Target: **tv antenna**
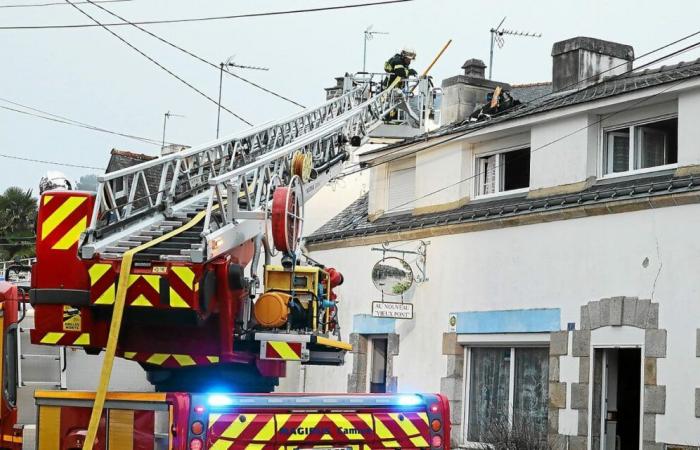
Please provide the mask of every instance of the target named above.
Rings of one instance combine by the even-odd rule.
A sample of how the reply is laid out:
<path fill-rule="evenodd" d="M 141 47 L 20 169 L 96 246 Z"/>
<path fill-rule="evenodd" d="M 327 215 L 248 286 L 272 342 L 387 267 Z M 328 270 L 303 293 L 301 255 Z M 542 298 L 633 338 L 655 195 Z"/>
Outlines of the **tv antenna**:
<path fill-rule="evenodd" d="M 539 38 L 542 37 L 542 33 L 537 33 L 522 31 L 511 30 L 502 28 L 503 24 L 507 18 L 505 16 L 498 25 L 497 27 L 490 29 L 490 47 L 489 70 L 489 79 L 492 79 L 494 48 L 494 44 L 497 44 L 499 48 L 502 48 L 504 44 L 504 35 Z"/>
<path fill-rule="evenodd" d="M 164 112 L 163 132 L 162 143 L 162 148 L 164 148 L 165 147 L 166 129 L 168 119 L 172 117 L 185 118 L 185 116 L 183 115 L 176 114 L 169 111 L 168 110 L 165 114 Z"/>
<path fill-rule="evenodd" d="M 238 64 L 233 61 L 236 55 L 231 55 L 226 61 L 219 64 L 220 69 L 219 92 L 218 100 L 217 105 L 217 117 L 216 138 L 219 139 L 220 127 L 220 117 L 221 105 L 223 82 L 223 71 L 229 72 L 227 68 L 236 68 L 250 70 L 269 71 L 269 68 L 265 67 L 251 66 Z"/>
<path fill-rule="evenodd" d="M 366 68 L 367 46 L 367 42 L 373 39 L 375 35 L 388 35 L 388 32 L 373 31 L 373 25 L 369 25 L 364 32 L 363 60 L 363 66 L 362 71 L 366 73 Z"/>

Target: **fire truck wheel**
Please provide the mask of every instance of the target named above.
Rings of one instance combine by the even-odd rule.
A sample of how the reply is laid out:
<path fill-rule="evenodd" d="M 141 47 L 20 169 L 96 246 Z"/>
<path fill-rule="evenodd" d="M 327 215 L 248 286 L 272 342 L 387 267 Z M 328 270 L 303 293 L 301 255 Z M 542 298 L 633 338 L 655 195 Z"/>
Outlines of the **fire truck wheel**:
<path fill-rule="evenodd" d="M 229 287 L 232 289 L 237 290 L 243 289 L 245 286 L 245 282 L 244 269 L 242 266 L 235 264 L 230 264 L 228 267 Z"/>

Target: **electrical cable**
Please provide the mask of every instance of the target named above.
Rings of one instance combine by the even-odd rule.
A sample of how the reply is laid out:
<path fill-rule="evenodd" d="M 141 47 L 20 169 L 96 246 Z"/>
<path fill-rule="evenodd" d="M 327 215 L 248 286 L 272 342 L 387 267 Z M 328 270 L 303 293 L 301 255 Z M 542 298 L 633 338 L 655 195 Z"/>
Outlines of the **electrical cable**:
<path fill-rule="evenodd" d="M 67 167 L 88 169 L 104 171 L 106 168 L 84 165 L 76 164 L 45 160 L 18 156 L 0 153 L 0 157 L 5 158 L 37 163 Z"/>
<path fill-rule="evenodd" d="M 214 99 L 203 92 L 190 83 L 185 80 L 133 45 L 124 38 L 113 31 L 76 5 L 69 0 L 64 0 L 69 4 L 79 11 L 81 13 L 93 21 L 122 42 L 135 51 L 175 78 L 182 83 L 222 109 L 235 117 L 249 126 L 253 126 L 253 124 L 234 112 L 220 104 Z"/>
<path fill-rule="evenodd" d="M 63 6 L 67 6 L 65 2 L 53 2 L 51 3 L 46 3 L 24 4 L 20 4 L 0 5 L 0 8 L 23 8 L 38 7 L 55 6 L 59 5 Z M 129 2 L 134 0 L 98 0 L 97 3 L 112 3 Z M 80 1 L 75 4 L 86 4 L 90 2 L 84 1 Z"/>
<path fill-rule="evenodd" d="M 98 4 L 95 1 L 87 0 L 88 3 L 131 25 L 136 28 L 158 40 L 216 69 L 217 70 L 222 70 L 219 66 L 191 52 L 140 26 L 135 23 L 128 20 L 121 16 Z M 264 87 L 234 73 L 224 70 L 225 73 L 272 95 L 295 105 L 303 109 L 307 107 L 291 99 Z"/>
<path fill-rule="evenodd" d="M 400 159 L 463 137 L 480 130 L 489 125 L 494 123 L 493 118 L 513 111 L 518 108 L 522 108 L 522 105 L 517 105 L 509 108 L 493 115 L 491 120 L 483 122 L 483 125 L 468 129 L 463 132 L 453 135 L 439 142 L 397 156 L 366 167 L 360 167 L 359 163 L 354 165 L 357 169 L 344 172 L 337 177 L 340 178 L 360 172 L 368 168 L 375 167 Z M 700 46 L 700 41 L 658 58 L 637 68 L 633 68 L 616 75 L 610 79 L 612 79 L 619 78 L 642 68 L 688 51 Z M 551 101 L 559 101 L 576 95 L 585 90 L 606 82 L 611 80 L 606 79 L 561 96 L 554 97 Z M 675 41 L 639 56 L 637 60 L 694 36 L 700 34 L 699 30 Z M 588 80 L 596 78 L 601 74 L 627 64 L 627 63 L 613 67 L 575 83 L 565 86 L 566 88 L 580 84 Z M 393 154 L 401 152 L 405 147 L 405 145 L 385 154 L 384 156 L 390 156 Z M 530 101 L 529 104 L 537 100 L 550 96 L 552 94 L 546 94 Z M 423 142 L 427 142 L 431 137 L 428 132 L 424 137 Z M 551 103 L 543 103 L 537 107 L 543 107 Z M 408 143 L 406 145 L 418 144 L 419 141 Z"/>
<path fill-rule="evenodd" d="M 245 18 L 262 17 L 305 13 L 338 10 L 367 7 L 410 2 L 415 0 L 386 0 L 384 1 L 374 2 L 334 6 L 292 10 L 275 11 L 256 13 L 252 13 L 233 15 L 178 19 L 154 20 L 138 21 L 133 23 L 139 25 L 168 24 L 208 21 L 228 20 Z M 108 23 L 104 24 L 79 24 L 57 25 L 9 26 L 1 26 L 0 30 L 26 30 L 49 29 L 60 29 L 91 28 L 101 26 L 124 26 L 130 24 L 124 23 Z"/>
<path fill-rule="evenodd" d="M 0 108 L 6 110 L 50 121 L 92 130 L 136 140 L 143 143 L 160 146 L 161 142 L 154 139 L 147 138 L 115 131 L 99 127 L 78 121 L 62 116 L 44 111 L 15 102 L 4 98 L 0 98 L 0 101 L 6 102 L 38 113 L 38 114 L 13 108 L 6 106 L 0 105 Z"/>

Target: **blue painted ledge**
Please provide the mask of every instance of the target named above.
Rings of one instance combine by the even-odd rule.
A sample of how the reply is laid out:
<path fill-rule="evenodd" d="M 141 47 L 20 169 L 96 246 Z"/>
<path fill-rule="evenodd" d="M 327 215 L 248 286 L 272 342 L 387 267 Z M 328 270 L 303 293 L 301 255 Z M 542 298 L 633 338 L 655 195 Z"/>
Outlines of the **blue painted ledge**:
<path fill-rule="evenodd" d="M 456 315 L 456 332 L 467 334 L 510 333 L 522 333 L 551 332 L 560 330 L 560 320 L 561 312 L 559 308 L 545 308 L 543 309 L 528 309 L 485 311 L 474 311 L 451 313 Z"/>
<path fill-rule="evenodd" d="M 361 334 L 386 334 L 395 332 L 395 325 L 396 319 L 390 318 L 380 318 L 374 317 L 368 314 L 357 314 L 353 316 L 353 332 Z"/>

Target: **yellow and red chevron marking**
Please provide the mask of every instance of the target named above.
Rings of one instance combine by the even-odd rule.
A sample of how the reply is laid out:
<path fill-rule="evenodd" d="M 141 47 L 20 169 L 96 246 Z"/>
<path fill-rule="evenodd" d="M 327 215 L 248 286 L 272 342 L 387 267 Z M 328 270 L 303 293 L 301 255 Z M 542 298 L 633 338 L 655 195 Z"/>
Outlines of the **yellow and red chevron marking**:
<path fill-rule="evenodd" d="M 141 352 L 130 352 L 126 351 L 120 353 L 124 358 L 144 363 L 163 367 L 172 368 L 200 365 L 210 365 L 219 363 L 219 357 L 211 355 L 209 356 L 178 354 L 155 353 Z"/>
<path fill-rule="evenodd" d="M 276 450 L 295 449 L 301 447 L 351 447 L 358 450 L 390 448 L 428 448 L 429 431 L 427 414 L 420 412 L 353 413 L 244 414 L 240 413 L 210 414 L 209 425 L 209 435 L 210 449 L 215 450 L 243 449 L 248 450 Z"/>
<path fill-rule="evenodd" d="M 264 359 L 285 360 L 297 361 L 302 359 L 302 351 L 303 347 L 302 343 L 291 343 L 279 341 L 266 341 Z"/>
<path fill-rule="evenodd" d="M 126 305 L 137 307 L 152 307 L 191 308 L 199 288 L 194 270 L 185 266 L 157 266 L 158 272 L 148 273 L 133 273 L 129 275 Z M 98 262 L 90 265 L 88 271 L 90 279 L 90 291 L 91 301 L 97 305 L 111 305 L 115 302 L 117 273 L 112 263 Z M 160 298 L 168 296 L 169 304 L 163 304 Z"/>
<path fill-rule="evenodd" d="M 77 245 L 80 234 L 86 229 L 90 212 L 86 206 L 89 204 L 87 196 L 56 196 L 47 194 L 42 197 L 42 215 L 43 219 L 40 224 L 38 240 L 42 245 L 47 246 L 54 250 L 71 250 Z"/>
<path fill-rule="evenodd" d="M 67 346 L 90 346 L 91 344 L 90 333 L 74 332 L 47 332 L 37 341 L 41 344 Z"/>

